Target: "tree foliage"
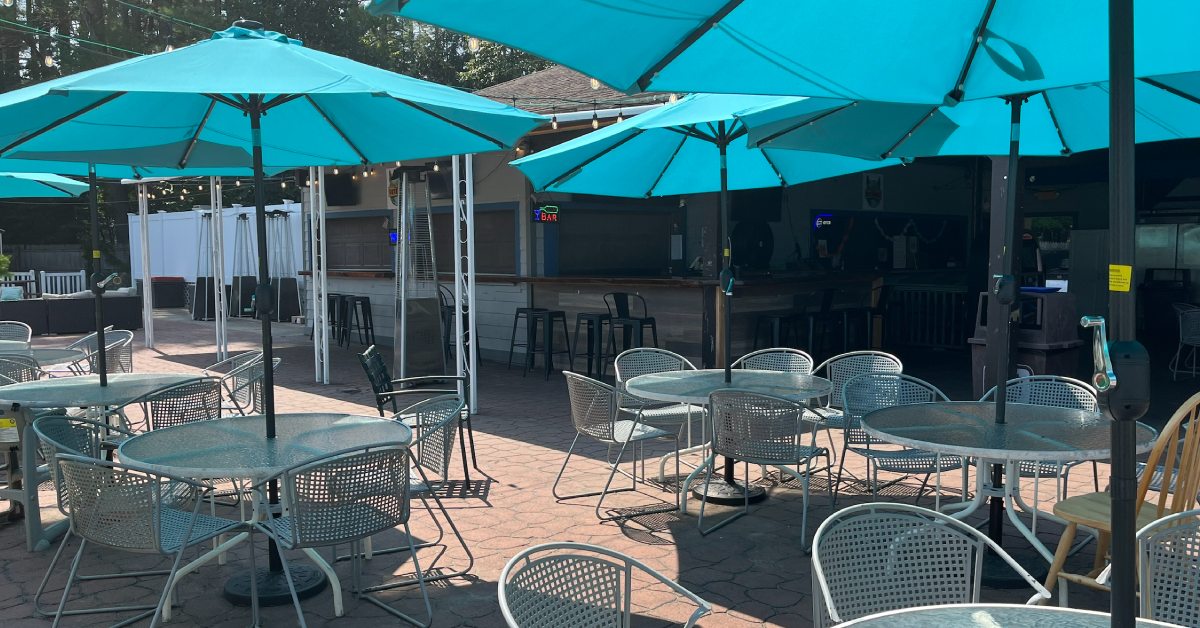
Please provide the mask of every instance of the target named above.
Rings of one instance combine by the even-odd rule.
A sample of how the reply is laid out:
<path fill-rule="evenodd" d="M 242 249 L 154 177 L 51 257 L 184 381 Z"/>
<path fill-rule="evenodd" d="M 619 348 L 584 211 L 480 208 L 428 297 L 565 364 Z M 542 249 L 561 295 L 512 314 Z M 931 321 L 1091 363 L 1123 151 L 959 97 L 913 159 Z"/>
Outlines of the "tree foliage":
<path fill-rule="evenodd" d="M 531 55 L 485 42 L 477 53 L 469 52 L 465 36 L 405 19 L 372 17 L 350 0 L 306 0 L 302 2 L 265 2 L 258 0 L 17 0 L 10 7 L 0 6 L 0 91 L 5 91 L 149 53 L 155 53 L 204 39 L 238 19 L 258 20 L 264 27 L 303 41 L 306 46 L 418 78 L 466 89 L 476 89 L 548 67 L 548 63 Z M 0 211 L 11 242 L 88 241 L 86 202 L 75 202 L 58 205 L 39 204 L 26 211 L 8 205 Z M 119 231 L 124 213 L 137 210 L 133 187 L 104 186 L 103 231 L 109 244 Z M 207 194 L 196 194 L 194 190 L 180 200 L 176 189 L 154 201 L 154 210 L 180 211 L 208 202 Z M 251 186 L 226 186 L 225 203 L 252 203 Z M 277 203 L 282 198 L 296 198 L 295 187 L 282 188 L 277 179 L 267 184 L 268 203 Z M 65 217 L 49 229 L 44 217 L 48 214 Z M 288 186 L 297 182 L 287 175 Z"/>

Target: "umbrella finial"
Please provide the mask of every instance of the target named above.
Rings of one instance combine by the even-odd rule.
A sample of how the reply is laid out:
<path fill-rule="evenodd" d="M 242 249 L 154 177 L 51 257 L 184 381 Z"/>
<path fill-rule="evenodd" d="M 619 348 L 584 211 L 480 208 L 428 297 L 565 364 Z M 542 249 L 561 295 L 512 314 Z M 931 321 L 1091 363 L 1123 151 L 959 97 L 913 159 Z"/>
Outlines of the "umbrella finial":
<path fill-rule="evenodd" d="M 232 27 L 243 28 L 248 30 L 263 31 L 264 27 L 262 23 L 254 20 L 239 19 L 233 23 Z"/>

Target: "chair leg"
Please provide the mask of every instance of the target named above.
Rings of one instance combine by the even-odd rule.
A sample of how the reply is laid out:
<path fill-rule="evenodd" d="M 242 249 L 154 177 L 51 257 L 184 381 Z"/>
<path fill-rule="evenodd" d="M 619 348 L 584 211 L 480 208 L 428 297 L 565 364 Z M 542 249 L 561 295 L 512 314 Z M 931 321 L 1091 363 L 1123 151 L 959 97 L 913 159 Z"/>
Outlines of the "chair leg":
<path fill-rule="evenodd" d="M 361 595 L 361 599 L 365 600 L 377 606 L 396 617 L 421 628 L 428 626 L 432 621 L 432 608 L 426 585 L 426 581 L 419 563 L 416 550 L 413 546 L 411 530 L 407 521 L 404 525 L 404 532 L 408 542 L 417 581 L 424 603 L 427 619 L 422 622 L 400 611 L 371 595 Z M 354 570 L 356 589 L 361 576 L 361 563 L 357 563 Z"/>
<path fill-rule="evenodd" d="M 515 341 L 518 324 L 520 317 L 514 314 L 512 333 L 510 337 L 510 349 L 508 358 L 507 369 L 511 369 L 511 365 L 515 348 Z"/>
<path fill-rule="evenodd" d="M 472 466 L 477 470 L 481 470 L 479 467 L 477 462 L 475 445 L 473 437 L 473 429 L 470 410 L 468 411 L 465 418 L 466 428 L 470 451 Z"/>
<path fill-rule="evenodd" d="M 72 585 L 78 570 L 79 565 L 87 543 L 85 539 L 81 539 L 80 545 L 73 560 L 68 574 L 68 578 L 53 621 L 52 628 L 57 628 L 58 625 L 63 615 L 66 603 L 70 593 Z"/>
<path fill-rule="evenodd" d="M 578 433 L 568 450 L 567 455 L 559 472 L 552 486 L 552 494 L 556 500 L 561 501 L 578 498 L 595 496 L 600 495 L 605 492 L 612 493 L 634 490 L 637 486 L 606 491 L 595 491 L 569 495 L 560 495 L 557 489 L 560 481 L 567 467 L 573 453 L 573 451 L 580 438 Z M 619 457 L 616 464 L 610 463 L 615 470 L 620 461 Z"/>
<path fill-rule="evenodd" d="M 1068 522 L 1060 539 L 1044 585 L 1047 590 L 1053 592 L 1071 548 L 1077 531 L 1078 524 L 1072 522 Z M 1067 585 L 1064 581 L 1062 584 L 1065 590 Z M 1044 604 L 1048 601 L 1041 601 L 1040 604 Z"/>
<path fill-rule="evenodd" d="M 307 626 L 291 574 L 290 567 L 284 553 L 282 546 L 276 545 L 276 550 L 282 564 L 282 570 L 285 576 L 297 615 L 298 621 L 298 625 L 302 628 L 307 628 Z"/>
<path fill-rule="evenodd" d="M 344 608 L 343 597 L 339 579 L 332 566 L 313 549 L 305 547 L 302 551 L 326 576 L 331 586 L 333 599 L 334 615 L 341 618 L 344 614 Z"/>

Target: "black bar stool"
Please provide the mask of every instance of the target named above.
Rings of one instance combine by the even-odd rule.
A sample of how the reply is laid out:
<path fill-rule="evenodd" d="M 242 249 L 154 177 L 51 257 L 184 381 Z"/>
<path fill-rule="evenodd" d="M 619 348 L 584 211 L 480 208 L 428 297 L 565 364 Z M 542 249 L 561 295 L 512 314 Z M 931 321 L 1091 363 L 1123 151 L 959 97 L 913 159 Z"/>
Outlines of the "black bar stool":
<path fill-rule="evenodd" d="M 347 298 L 350 317 L 346 328 L 347 344 L 349 344 L 349 334 L 356 331 L 361 345 L 375 345 L 376 343 L 373 326 L 373 319 L 370 298 L 366 296 L 349 295 Z M 369 343 L 365 341 L 369 339 Z"/>
<path fill-rule="evenodd" d="M 765 348 L 786 347 L 789 340 L 798 336 L 795 332 L 796 313 L 767 313 L 756 316 L 753 350 L 764 348 L 760 342 L 765 328 L 769 343 Z"/>
<path fill-rule="evenodd" d="M 528 335 L 527 339 L 526 364 L 523 376 L 533 367 L 536 354 L 540 351 L 544 354 L 545 376 L 547 380 L 553 368 L 553 355 L 564 353 L 568 355 L 569 363 L 574 361 L 566 321 L 565 312 L 561 310 L 543 310 L 535 312 L 530 312 L 527 316 Z M 563 331 L 565 348 L 559 351 L 554 350 L 554 331 L 553 326 L 555 322 L 559 322 Z M 542 332 L 542 341 L 540 346 L 536 343 L 539 324 Z"/>
<path fill-rule="evenodd" d="M 605 335 L 604 326 L 611 323 L 611 315 L 606 312 L 582 312 L 577 314 L 572 349 L 572 359 L 571 368 L 574 369 L 573 356 L 579 356 L 577 344 L 580 337 L 581 324 L 586 324 L 587 344 L 586 342 L 587 375 L 592 377 L 594 365 L 597 372 L 603 375 Z"/>
<path fill-rule="evenodd" d="M 658 347 L 657 331 L 655 318 L 649 315 L 645 299 L 638 294 L 619 292 L 605 294 L 604 300 L 611 316 L 609 333 L 610 353 L 616 355 L 617 351 L 615 335 L 617 328 L 622 329 L 622 350 L 646 346 L 644 339 L 644 329 L 650 329 L 654 348 Z"/>
<path fill-rule="evenodd" d="M 538 312 L 545 312 L 547 308 L 540 308 L 526 307 L 516 309 L 514 315 L 507 368 L 511 369 L 511 364 L 515 347 L 519 346 L 525 348 L 527 354 L 532 352 L 532 344 L 530 340 L 532 333 L 530 319 L 530 314 Z M 524 318 L 526 322 L 526 327 L 525 342 L 521 343 L 516 343 L 518 323 Z"/>

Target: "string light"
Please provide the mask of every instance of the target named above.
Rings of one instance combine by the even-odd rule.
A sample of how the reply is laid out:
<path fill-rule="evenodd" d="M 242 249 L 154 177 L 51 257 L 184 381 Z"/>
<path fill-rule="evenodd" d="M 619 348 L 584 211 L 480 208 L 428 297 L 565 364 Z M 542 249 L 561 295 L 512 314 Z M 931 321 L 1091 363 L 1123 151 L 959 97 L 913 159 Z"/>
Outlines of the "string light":
<path fill-rule="evenodd" d="M 241 184 L 241 183 L 240 179 L 236 179 L 235 182 L 235 186 L 240 186 Z"/>
<path fill-rule="evenodd" d="M 559 125 L 558 124 L 557 116 L 553 114 L 551 123 L 552 129 L 557 130 Z"/>
<path fill-rule="evenodd" d="M 183 188 L 182 191 L 183 194 L 187 194 L 188 192 L 187 188 Z"/>
<path fill-rule="evenodd" d="M 181 201 L 185 200 L 185 196 L 184 194 L 180 194 L 180 199 Z"/>
<path fill-rule="evenodd" d="M 333 173 L 334 175 L 338 175 L 339 173 L 339 169 L 336 167 L 333 168 Z"/>
<path fill-rule="evenodd" d="M 438 162 L 434 162 L 433 169 L 434 172 L 438 172 L 440 169 L 439 163 Z"/>
<path fill-rule="evenodd" d="M 0 4 L 1 4 L 5 7 L 12 7 L 14 4 L 14 0 L 0 0 Z"/>
<path fill-rule="evenodd" d="M 164 49 L 164 52 L 170 52 L 174 51 L 175 47 L 171 44 L 167 44 Z"/>
<path fill-rule="evenodd" d="M 677 102 L 678 98 L 677 94 L 673 93 L 671 93 L 668 98 L 668 103 L 673 103 Z"/>
<path fill-rule="evenodd" d="M 44 64 L 47 68 L 51 68 L 55 66 L 55 60 L 52 54 L 46 54 L 43 60 Z"/>
<path fill-rule="evenodd" d="M 481 39 L 474 37 L 468 37 L 467 44 L 468 50 L 473 53 L 479 52 L 481 45 Z"/>
<path fill-rule="evenodd" d="M 591 78 L 590 81 L 590 86 L 592 90 L 598 90 L 600 87 L 600 82 L 595 78 Z"/>
<path fill-rule="evenodd" d="M 623 122 L 624 118 L 623 113 L 623 109 L 620 109 L 616 120 L 618 123 Z"/>
<path fill-rule="evenodd" d="M 204 186 L 202 185 L 198 185 L 198 190 L 202 192 L 204 190 Z"/>
<path fill-rule="evenodd" d="M 281 181 L 281 189 L 286 189 L 287 187 L 287 182 L 285 181 Z"/>
<path fill-rule="evenodd" d="M 593 117 L 591 121 L 591 127 L 594 129 L 598 129 L 599 125 L 598 114 L 594 111 L 593 113 Z"/>
<path fill-rule="evenodd" d="M 401 162 L 400 161 L 396 161 L 395 164 L 396 167 L 400 167 L 401 166 Z"/>

